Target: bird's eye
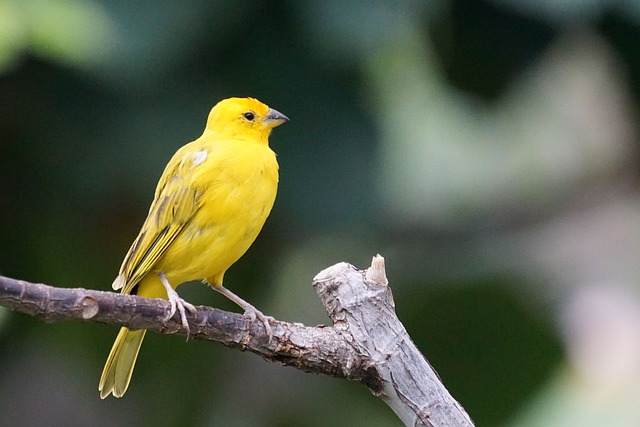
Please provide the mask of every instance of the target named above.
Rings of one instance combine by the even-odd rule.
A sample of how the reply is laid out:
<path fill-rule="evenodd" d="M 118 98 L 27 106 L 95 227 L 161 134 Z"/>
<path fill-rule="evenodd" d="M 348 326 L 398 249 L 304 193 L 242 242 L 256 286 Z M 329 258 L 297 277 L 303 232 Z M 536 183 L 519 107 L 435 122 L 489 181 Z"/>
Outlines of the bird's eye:
<path fill-rule="evenodd" d="M 243 117 L 247 120 L 249 121 L 253 121 L 255 118 L 255 114 L 251 111 L 243 113 Z"/>

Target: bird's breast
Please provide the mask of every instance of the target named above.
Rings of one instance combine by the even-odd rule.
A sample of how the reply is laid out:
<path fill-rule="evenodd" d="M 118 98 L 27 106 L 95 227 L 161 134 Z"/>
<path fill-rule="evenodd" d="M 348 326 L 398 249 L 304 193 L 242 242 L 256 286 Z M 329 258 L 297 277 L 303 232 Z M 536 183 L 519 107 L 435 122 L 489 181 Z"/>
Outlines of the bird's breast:
<path fill-rule="evenodd" d="M 194 167 L 194 179 L 198 184 L 199 198 L 197 211 L 190 223 L 172 245 L 161 261 L 162 268 L 176 272 L 176 281 L 184 281 L 205 278 L 224 271 L 240 258 L 254 241 L 268 217 L 275 200 L 278 182 L 278 166 L 273 152 L 267 147 L 259 146 L 233 150 L 225 155 L 221 151 L 210 150 L 202 163 Z M 188 252 L 189 259 L 184 258 Z"/>

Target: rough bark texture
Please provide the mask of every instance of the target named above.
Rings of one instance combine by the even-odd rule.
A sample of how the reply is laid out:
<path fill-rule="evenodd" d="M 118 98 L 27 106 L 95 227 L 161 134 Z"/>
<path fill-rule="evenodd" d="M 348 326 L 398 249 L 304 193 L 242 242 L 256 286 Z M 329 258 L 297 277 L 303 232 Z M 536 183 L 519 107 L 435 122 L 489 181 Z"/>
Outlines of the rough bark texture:
<path fill-rule="evenodd" d="M 348 263 L 340 263 L 321 272 L 314 278 L 314 286 L 334 324 L 334 328 L 345 332 L 363 363 L 370 364 L 369 375 L 361 380 L 376 395 L 390 406 L 401 420 L 408 426 L 472 426 L 472 422 L 462 407 L 448 392 L 433 369 L 415 345 L 395 313 L 395 305 L 384 271 L 384 260 L 379 256 L 374 258 L 371 268 L 361 272 Z"/>
<path fill-rule="evenodd" d="M 385 275 L 383 258 L 377 256 L 368 270 L 361 271 L 346 263 L 341 263 L 324 270 L 315 277 L 313 284 L 334 325 L 309 327 L 296 323 L 271 320 L 272 338 L 269 338 L 261 322 L 252 322 L 241 315 L 207 307 L 198 307 L 197 316 L 187 312 L 191 338 L 219 342 L 228 347 L 254 352 L 270 362 L 294 367 L 302 370 L 361 382 L 392 408 L 401 420 L 408 426 L 474 426 L 464 410 L 447 391 L 427 361 L 414 344 L 395 313 L 393 299 Z M 51 322 L 63 320 L 93 321 L 136 328 L 143 328 L 166 334 L 176 333 L 187 335 L 177 314 L 171 319 L 166 319 L 170 308 L 168 301 L 78 288 L 70 289 L 31 283 L 0 276 L 0 305 Z"/>

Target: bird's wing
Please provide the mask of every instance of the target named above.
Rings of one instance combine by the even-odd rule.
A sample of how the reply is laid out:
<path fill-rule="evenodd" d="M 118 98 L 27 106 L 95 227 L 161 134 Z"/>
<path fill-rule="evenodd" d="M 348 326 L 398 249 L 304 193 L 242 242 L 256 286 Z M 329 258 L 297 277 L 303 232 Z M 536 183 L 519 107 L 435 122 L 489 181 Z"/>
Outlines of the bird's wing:
<path fill-rule="evenodd" d="M 113 285 L 116 290 L 122 288 L 122 293 L 130 293 L 134 287 L 145 275 L 151 271 L 158 260 L 164 255 L 171 244 L 190 222 L 198 210 L 200 205 L 199 201 L 201 192 L 192 186 L 191 179 L 193 168 L 200 163 L 198 155 L 202 151 L 197 151 L 192 155 L 193 151 L 180 149 L 168 164 L 159 182 L 147 217 L 140 232 L 128 252 L 121 267 L 120 272 Z"/>

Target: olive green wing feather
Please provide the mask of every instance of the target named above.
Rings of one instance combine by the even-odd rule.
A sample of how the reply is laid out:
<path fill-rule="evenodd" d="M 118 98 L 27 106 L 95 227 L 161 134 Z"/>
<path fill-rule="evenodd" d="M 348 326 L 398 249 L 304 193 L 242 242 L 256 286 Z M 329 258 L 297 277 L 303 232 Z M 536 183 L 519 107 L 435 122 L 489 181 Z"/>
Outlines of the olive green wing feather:
<path fill-rule="evenodd" d="M 179 150 L 169 163 L 161 178 L 156 190 L 155 196 L 146 219 L 139 234 L 132 245 L 123 262 L 118 276 L 112 285 L 114 290 L 122 289 L 121 293 L 129 293 L 154 266 L 165 253 L 177 236 L 182 232 L 192 219 L 200 207 L 199 201 L 201 193 L 191 185 L 191 176 L 194 165 L 193 158 L 188 151 Z"/>

